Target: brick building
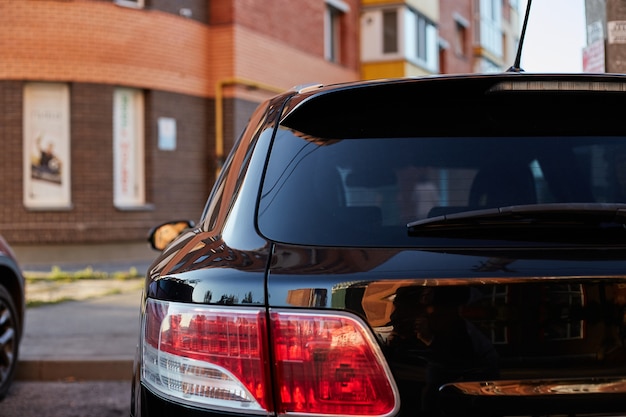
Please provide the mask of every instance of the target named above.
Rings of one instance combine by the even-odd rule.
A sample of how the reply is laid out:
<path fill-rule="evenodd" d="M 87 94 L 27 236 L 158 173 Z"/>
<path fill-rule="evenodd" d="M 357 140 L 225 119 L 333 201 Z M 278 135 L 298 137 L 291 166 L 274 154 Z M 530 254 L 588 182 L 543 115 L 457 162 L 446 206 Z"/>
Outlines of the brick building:
<path fill-rule="evenodd" d="M 411 76 L 445 73 L 497 72 L 505 70 L 513 65 L 520 34 L 519 0 L 362 0 L 362 40 L 361 47 L 362 65 L 361 74 L 364 79 Z"/>
<path fill-rule="evenodd" d="M 13 245 L 107 243 L 144 240 L 149 228 L 162 221 L 178 218 L 198 218 L 214 180 L 221 154 L 226 154 L 256 104 L 273 93 L 304 83 L 352 81 L 359 78 L 359 29 L 360 9 L 359 0 L 324 0 L 296 2 L 281 0 L 0 0 L 0 137 L 4 150 L 0 155 L 0 170 L 2 177 L 0 232 Z"/>

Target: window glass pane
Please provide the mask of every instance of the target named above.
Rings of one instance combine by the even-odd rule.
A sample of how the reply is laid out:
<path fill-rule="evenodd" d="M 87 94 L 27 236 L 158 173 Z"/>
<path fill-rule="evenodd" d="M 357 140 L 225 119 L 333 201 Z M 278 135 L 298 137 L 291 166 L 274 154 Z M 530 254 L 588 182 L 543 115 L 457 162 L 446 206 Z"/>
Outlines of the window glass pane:
<path fill-rule="evenodd" d="M 398 33 L 397 10 L 384 10 L 383 13 L 383 53 L 394 53 L 398 52 Z"/>
<path fill-rule="evenodd" d="M 144 0 L 114 0 L 114 3 L 122 6 L 138 8 L 143 8 L 144 6 Z"/>
<path fill-rule="evenodd" d="M 480 20 L 479 37 L 480 45 L 484 47 L 498 57 L 502 56 L 503 51 L 502 38 L 502 34 L 501 9 L 500 0 L 480 0 Z"/>
<path fill-rule="evenodd" d="M 438 53 L 439 53 L 437 29 L 435 25 L 422 15 L 412 10 L 408 10 L 405 14 L 405 24 L 404 35 L 406 55 L 407 59 L 428 70 L 435 72 L 438 67 Z"/>
<path fill-rule="evenodd" d="M 473 210 L 523 205 L 559 203 L 626 203 L 626 138 L 516 137 L 346 139 L 328 141 L 296 136 L 290 130 L 282 129 L 277 136 L 270 159 L 259 209 L 259 228 L 270 238 L 286 242 L 337 245 L 414 245 L 417 238 L 407 236 L 406 224 L 412 221 Z"/>
<path fill-rule="evenodd" d="M 338 9 L 329 5 L 326 6 L 325 29 L 325 49 L 326 59 L 332 62 L 338 62 L 339 58 L 340 34 L 340 19 L 342 12 Z"/>

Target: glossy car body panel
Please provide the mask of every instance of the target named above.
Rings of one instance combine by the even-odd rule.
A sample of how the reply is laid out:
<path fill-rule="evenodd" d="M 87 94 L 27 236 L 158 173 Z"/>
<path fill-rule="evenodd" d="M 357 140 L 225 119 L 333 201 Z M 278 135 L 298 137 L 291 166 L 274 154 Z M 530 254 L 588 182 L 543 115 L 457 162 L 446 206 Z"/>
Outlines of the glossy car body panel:
<path fill-rule="evenodd" d="M 615 260 L 598 262 L 588 251 L 557 253 L 550 255 L 509 252 L 506 257 L 483 254 L 455 254 L 405 250 L 324 249 L 277 245 L 270 271 L 268 289 L 271 307 L 307 307 L 348 310 L 365 318 L 383 346 L 403 396 L 403 413 L 431 412 L 441 405 L 433 402 L 441 385 L 472 380 L 478 388 L 504 379 L 510 386 L 516 381 L 550 380 L 576 378 L 576 385 L 584 386 L 599 378 L 615 377 L 618 382 L 626 371 L 625 350 L 623 344 L 626 291 L 625 261 L 619 252 L 614 252 Z M 510 413 L 511 402 L 505 402 L 503 393 L 489 395 L 474 391 L 471 395 L 482 399 L 461 401 L 468 389 L 448 389 L 446 395 L 454 397 L 448 405 L 455 405 L 449 411 L 481 414 L 485 412 Z M 602 398 L 595 410 L 615 411 L 615 403 Z M 560 405 L 560 411 L 580 412 L 580 405 L 575 402 Z M 625 395 L 622 386 L 615 384 L 610 396 Z M 519 397 L 531 397 L 529 393 L 523 396 L 521 390 L 515 393 Z"/>
<path fill-rule="evenodd" d="M 467 238 L 445 237 L 435 245 L 405 244 L 395 247 L 314 245 L 273 239 L 271 224 L 259 224 L 259 205 L 268 158 L 280 121 L 282 129 L 308 133 L 299 135 L 315 143 L 315 137 L 331 138 L 339 130 L 346 136 L 379 138 L 387 134 L 399 136 L 415 132 L 415 115 L 420 115 L 422 134 L 429 137 L 515 134 L 524 135 L 623 135 L 622 116 L 626 79 L 622 76 L 505 75 L 468 76 L 371 82 L 316 88 L 275 98 L 260 107 L 226 165 L 197 226 L 182 233 L 153 263 L 146 280 L 146 297 L 202 305 L 263 306 L 268 309 L 342 310 L 363 318 L 378 341 L 400 392 L 400 415 L 512 415 L 609 413 L 626 411 L 626 353 L 624 346 L 626 327 L 626 241 L 551 240 L 545 236 L 521 242 L 498 236 L 487 244 L 478 236 Z M 139 360 L 135 368 L 133 411 L 134 416 L 187 415 L 200 416 L 232 414 L 181 405 L 157 395 L 141 384 Z M 597 91 L 581 92 L 588 81 L 596 82 Z M 520 79 L 523 84 L 514 92 L 506 88 Z M 544 89 L 533 90 L 531 81 L 543 83 Z M 486 115 L 492 124 L 475 123 Z M 457 116 L 456 123 L 448 123 L 449 113 Z M 408 98 L 430 97 L 428 103 Z M 566 83 L 570 89 L 565 93 L 558 91 Z"/>
<path fill-rule="evenodd" d="M 23 333 L 25 310 L 25 284 L 21 269 L 13 251 L 7 242 L 0 235 L 0 401 L 7 393 L 14 377 L 19 357 L 19 346 Z"/>
<path fill-rule="evenodd" d="M 16 306 L 17 307 L 20 320 L 23 323 L 25 308 L 25 300 L 24 295 L 25 291 L 25 287 L 24 279 L 21 268 L 18 263 L 15 254 L 4 238 L 0 237 L 0 266 L 6 269 L 6 273 L 4 277 L 0 277 L 2 283 L 12 295 Z"/>

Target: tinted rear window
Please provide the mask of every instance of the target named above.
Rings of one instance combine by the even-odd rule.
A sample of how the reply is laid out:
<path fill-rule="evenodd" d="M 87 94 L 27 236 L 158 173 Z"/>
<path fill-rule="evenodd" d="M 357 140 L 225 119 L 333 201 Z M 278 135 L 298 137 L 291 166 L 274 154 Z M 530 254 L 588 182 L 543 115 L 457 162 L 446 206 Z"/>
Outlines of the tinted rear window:
<path fill-rule="evenodd" d="M 407 236 L 406 224 L 412 221 L 457 212 L 514 205 L 548 203 L 624 203 L 626 190 L 626 137 L 444 137 L 354 138 L 338 140 L 321 139 L 299 134 L 287 128 L 280 128 L 272 147 L 258 210 L 258 224 L 262 233 L 272 240 L 300 244 L 344 246 L 415 246 L 417 238 Z"/>

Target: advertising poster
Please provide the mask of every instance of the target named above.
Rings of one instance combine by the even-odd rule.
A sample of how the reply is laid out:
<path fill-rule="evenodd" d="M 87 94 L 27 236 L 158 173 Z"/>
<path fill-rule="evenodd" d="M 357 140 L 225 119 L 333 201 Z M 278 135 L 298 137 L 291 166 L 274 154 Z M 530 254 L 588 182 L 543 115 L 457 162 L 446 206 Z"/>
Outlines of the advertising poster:
<path fill-rule="evenodd" d="M 65 84 L 57 83 L 27 83 L 24 88 L 23 142 L 24 146 L 24 205 L 29 208 L 67 208 L 71 206 L 70 179 L 69 86 Z"/>
<path fill-rule="evenodd" d="M 114 91 L 113 149 L 114 163 L 113 170 L 114 192 L 114 205 L 119 208 L 130 208 L 144 205 L 145 201 L 144 170 L 144 153 L 143 96 L 140 90 L 121 88 Z"/>

